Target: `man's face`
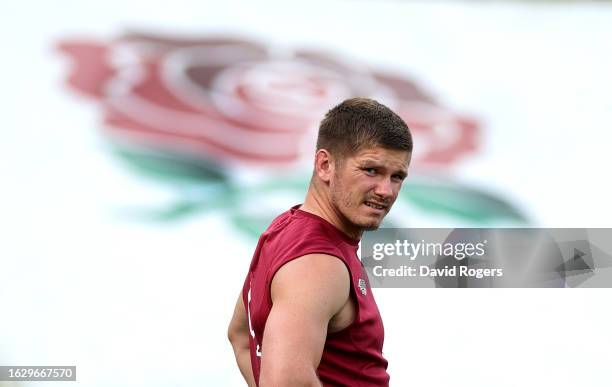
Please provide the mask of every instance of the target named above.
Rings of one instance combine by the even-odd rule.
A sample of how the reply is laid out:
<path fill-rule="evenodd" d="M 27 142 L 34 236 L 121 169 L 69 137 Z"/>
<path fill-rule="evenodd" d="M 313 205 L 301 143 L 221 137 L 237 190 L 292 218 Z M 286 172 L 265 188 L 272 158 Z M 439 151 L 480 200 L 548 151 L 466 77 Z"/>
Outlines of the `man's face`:
<path fill-rule="evenodd" d="M 408 151 L 393 150 L 377 146 L 363 149 L 356 154 L 336 163 L 334 176 L 330 181 L 330 196 L 335 209 L 347 224 L 346 225 L 354 230 L 372 230 L 378 228 L 384 217 L 388 213 L 396 199 L 406 175 L 411 155 Z"/>

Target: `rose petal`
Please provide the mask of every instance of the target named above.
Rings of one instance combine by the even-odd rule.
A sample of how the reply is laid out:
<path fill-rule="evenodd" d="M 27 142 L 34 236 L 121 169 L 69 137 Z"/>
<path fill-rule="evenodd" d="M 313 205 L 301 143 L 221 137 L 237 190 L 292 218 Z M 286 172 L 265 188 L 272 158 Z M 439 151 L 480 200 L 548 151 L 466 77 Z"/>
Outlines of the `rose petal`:
<path fill-rule="evenodd" d="M 68 55 L 73 62 L 67 81 L 68 84 L 75 89 L 91 97 L 100 98 L 103 96 L 106 82 L 115 75 L 115 71 L 107 60 L 110 49 L 107 45 L 95 42 L 77 41 L 64 41 L 57 46 L 58 50 Z"/>
<path fill-rule="evenodd" d="M 372 74 L 375 78 L 375 79 L 393 90 L 396 94 L 398 98 L 405 100 L 414 100 L 434 104 L 434 99 L 420 87 L 415 83 L 401 76 L 388 73 L 373 71 Z"/>
<path fill-rule="evenodd" d="M 145 47 L 161 56 L 178 49 L 185 48 L 201 47 L 205 48 L 224 47 L 232 46 L 247 51 L 257 51 L 263 56 L 267 56 L 268 49 L 263 45 L 254 41 L 236 37 L 218 36 L 219 37 L 212 36 L 205 38 L 191 38 L 183 36 L 162 36 L 157 34 L 144 32 L 132 32 L 121 35 L 114 44 L 131 44 Z"/>

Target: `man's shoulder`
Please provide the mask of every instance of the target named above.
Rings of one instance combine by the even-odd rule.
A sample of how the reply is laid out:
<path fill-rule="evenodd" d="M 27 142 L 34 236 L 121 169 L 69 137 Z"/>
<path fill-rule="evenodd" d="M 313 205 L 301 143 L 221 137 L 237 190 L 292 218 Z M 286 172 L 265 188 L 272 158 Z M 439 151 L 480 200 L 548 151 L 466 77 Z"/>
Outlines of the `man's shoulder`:
<path fill-rule="evenodd" d="M 261 235 L 268 235 L 282 231 L 289 225 L 296 222 L 297 219 L 299 223 L 300 218 L 295 216 L 296 210 L 300 205 L 297 205 L 292 207 L 286 211 L 280 214 L 273 219 L 266 229 Z"/>
<path fill-rule="evenodd" d="M 325 243 L 336 246 L 337 242 L 325 223 L 311 217 L 305 216 L 303 213 L 293 210 L 297 207 L 292 207 L 292 209 L 281 214 L 274 219 L 265 232 L 269 241 L 274 240 L 280 242 L 286 241 L 293 243 L 303 242 L 308 244 L 317 243 Z"/>
<path fill-rule="evenodd" d="M 339 245 L 338 240 L 323 221 L 297 210 L 299 206 L 295 206 L 276 217 L 262 235 L 260 239 L 263 254 L 278 263 L 288 261 L 294 259 L 299 256 L 316 253 L 328 254 L 338 257 L 344 257 L 347 255 Z"/>

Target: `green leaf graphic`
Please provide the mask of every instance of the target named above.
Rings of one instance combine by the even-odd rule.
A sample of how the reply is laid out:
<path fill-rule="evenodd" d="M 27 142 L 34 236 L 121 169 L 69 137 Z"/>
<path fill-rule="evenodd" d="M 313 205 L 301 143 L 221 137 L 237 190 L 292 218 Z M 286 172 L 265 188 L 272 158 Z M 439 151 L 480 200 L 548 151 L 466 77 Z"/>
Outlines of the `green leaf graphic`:
<path fill-rule="evenodd" d="M 175 155 L 165 152 L 157 152 L 150 150 L 143 150 L 129 149 L 118 146 L 112 146 L 112 152 L 130 168 L 146 176 L 171 183 L 188 182 L 200 183 L 204 181 L 214 181 L 219 182 L 227 180 L 222 169 L 210 163 L 200 160 L 193 160 L 181 155 Z"/>
<path fill-rule="evenodd" d="M 303 200 L 308 187 L 310 175 L 300 173 L 287 177 L 272 176 L 263 180 L 249 183 L 232 183 L 224 174 L 224 169 L 203 161 L 190 159 L 182 156 L 148 150 L 137 150 L 114 147 L 113 152 L 134 170 L 158 181 L 166 183 L 176 189 L 176 200 L 161 208 L 131 208 L 126 211 L 127 215 L 149 221 L 173 222 L 198 213 L 215 210 L 225 211 L 229 219 L 236 228 L 255 238 L 265 229 L 273 218 L 279 214 L 269 206 L 277 195 L 294 198 L 295 204 Z M 493 222 L 508 221 L 528 224 L 528 220 L 518 209 L 502 198 L 478 189 L 453 182 L 424 176 L 415 176 L 408 180 L 401 192 L 398 200 L 405 200 L 429 213 L 436 213 L 468 221 L 476 225 L 482 225 Z"/>
<path fill-rule="evenodd" d="M 528 219 L 516 208 L 506 201 L 489 193 L 458 184 L 450 184 L 446 182 L 422 181 L 417 180 L 411 181 L 401 190 L 401 196 L 427 211 L 448 214 L 477 223 L 484 223 L 501 220 L 507 220 L 528 223 Z"/>

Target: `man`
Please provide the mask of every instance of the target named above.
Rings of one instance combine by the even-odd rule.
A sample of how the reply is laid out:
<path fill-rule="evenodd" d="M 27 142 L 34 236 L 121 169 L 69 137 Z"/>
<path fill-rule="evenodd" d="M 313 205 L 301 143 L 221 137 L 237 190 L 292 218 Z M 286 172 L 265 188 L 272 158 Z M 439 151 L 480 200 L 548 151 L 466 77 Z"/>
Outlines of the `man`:
<path fill-rule="evenodd" d="M 237 301 L 228 332 L 240 370 L 249 386 L 269 387 L 292 386 L 388 386 L 387 362 L 382 355 L 384 334 L 382 321 L 357 252 L 359 240 L 364 230 L 376 229 L 391 208 L 405 179 L 412 152 L 412 139 L 409 129 L 402 119 L 384 105 L 366 98 L 354 98 L 345 101 L 328 112 L 320 125 L 313 174 L 304 204 L 296 206 L 277 217 L 259 239 L 242 292 Z"/>

